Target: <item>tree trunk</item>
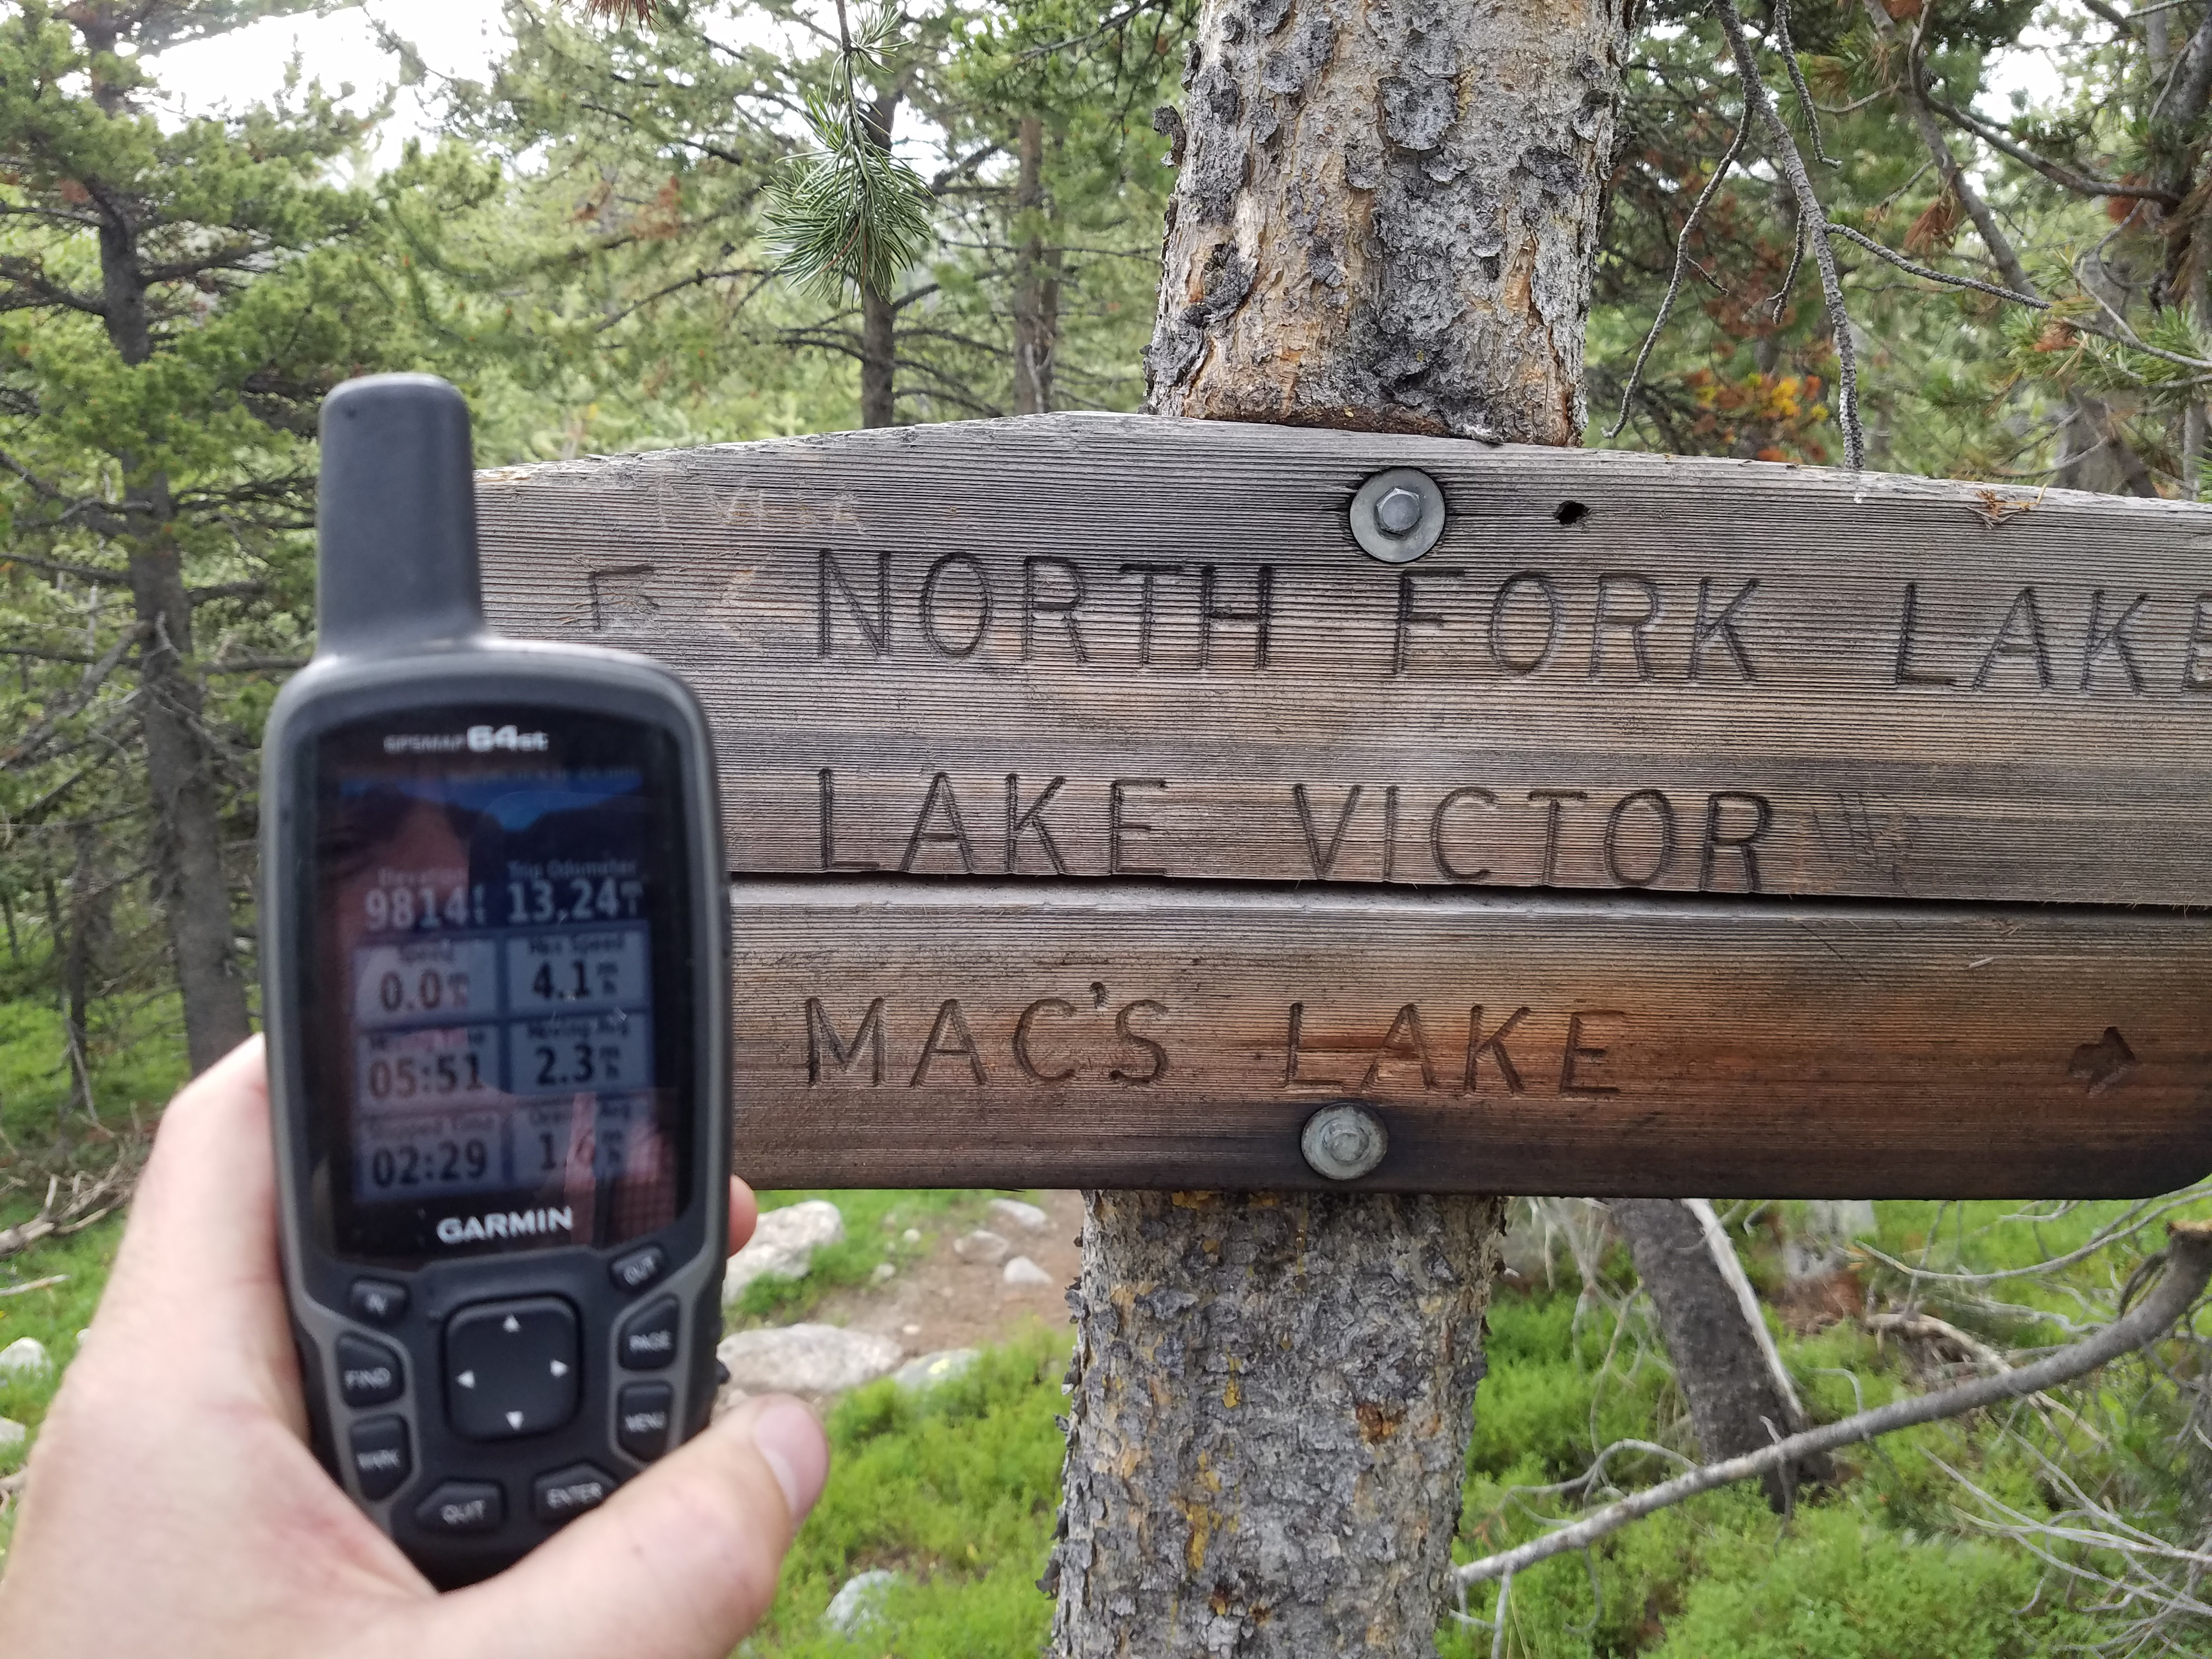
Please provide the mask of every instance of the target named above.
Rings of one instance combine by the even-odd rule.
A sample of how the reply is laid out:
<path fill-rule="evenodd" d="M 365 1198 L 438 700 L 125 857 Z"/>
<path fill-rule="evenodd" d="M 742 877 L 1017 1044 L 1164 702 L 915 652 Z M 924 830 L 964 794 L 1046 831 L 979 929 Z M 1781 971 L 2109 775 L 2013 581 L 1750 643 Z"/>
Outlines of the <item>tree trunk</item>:
<path fill-rule="evenodd" d="M 1609 1206 L 1628 1242 L 1639 1277 L 1653 1302 L 1703 1460 L 1711 1462 L 1759 1449 L 1804 1427 L 1781 1390 L 1737 1297 L 1714 1259 L 1702 1226 L 1686 1205 L 1677 1200 L 1615 1199 Z M 1788 1507 L 1797 1480 L 1827 1479 L 1826 1462 L 1769 1475 L 1765 1483 L 1769 1502 L 1778 1511 Z"/>
<path fill-rule="evenodd" d="M 222 854 L 221 801 L 202 725 L 202 689 L 191 665 L 191 609 L 177 549 L 167 534 L 167 484 L 158 478 L 143 485 L 155 498 L 155 524 L 129 548 L 129 576 L 137 618 L 147 629 L 140 651 L 138 709 L 154 813 L 157 900 L 165 915 L 182 1000 L 190 1064 L 197 1073 L 246 1038 L 251 1030 L 243 977 L 236 956 L 229 882 Z"/>
<path fill-rule="evenodd" d="M 1023 116 L 1018 128 L 1018 168 L 1016 194 L 1016 235 L 1021 240 L 1017 254 L 1014 313 L 1014 412 L 1020 416 L 1048 412 L 1052 407 L 1060 257 L 1057 248 L 1048 248 L 1044 237 L 1047 222 L 1043 170 L 1044 130 L 1040 116 Z"/>
<path fill-rule="evenodd" d="M 1061 1535 L 1047 1583 L 1059 1592 L 1051 1652 L 1068 1659 L 1127 1656 L 1428 1654 L 1443 1604 L 1475 1388 L 1485 1367 L 1480 1338 L 1504 1218 L 1504 1200 L 1316 1194 L 1263 1195 L 1091 1193 L 1085 1220 Z"/>
<path fill-rule="evenodd" d="M 64 971 L 64 1036 L 74 1104 L 96 1125 L 98 1115 L 89 1063 L 89 1012 L 94 978 L 106 948 L 111 896 L 100 866 L 99 828 L 88 819 L 73 826 L 74 855 Z"/>
<path fill-rule="evenodd" d="M 197 1073 L 251 1034 L 244 981 L 235 957 L 229 884 L 222 858 L 220 799 L 201 721 L 202 687 L 191 664 L 191 608 L 171 525 L 173 511 L 167 479 L 158 472 L 142 473 L 128 456 L 118 457 L 127 490 L 144 501 L 128 547 L 128 574 L 137 617 L 146 631 L 139 653 L 138 711 L 153 805 L 156 898 L 166 920 L 183 1007 L 190 1065 Z M 99 234 L 103 319 L 111 344 L 125 364 L 142 365 L 153 355 L 145 278 L 131 222 L 112 216 L 103 220 Z M 115 113 L 119 95 L 95 89 L 104 107 Z M 82 24 L 95 51 L 103 38 Z"/>
<path fill-rule="evenodd" d="M 860 416 L 863 428 L 887 428 L 896 424 L 896 304 L 892 295 L 864 281 L 861 286 L 861 328 Z M 867 122 L 876 143 L 889 151 L 902 91 L 896 86 L 880 94 L 867 111 Z"/>
<path fill-rule="evenodd" d="M 1445 1602 L 1486 1305 L 1504 1216 L 1501 1200 L 1459 1196 L 1092 1194 L 1088 1200 L 1061 1533 L 1045 1583 L 1058 1595 L 1051 1651 L 1059 1657 L 1365 1655 L 1427 1659 Z M 1617 7 L 1358 9 L 1339 0 L 1204 0 L 1185 77 L 1184 155 L 1169 217 L 1156 335 L 1146 354 L 1152 409 L 1164 414 L 1573 444 L 1583 427 L 1582 357 L 1600 193 L 1609 159 L 1626 29 Z"/>

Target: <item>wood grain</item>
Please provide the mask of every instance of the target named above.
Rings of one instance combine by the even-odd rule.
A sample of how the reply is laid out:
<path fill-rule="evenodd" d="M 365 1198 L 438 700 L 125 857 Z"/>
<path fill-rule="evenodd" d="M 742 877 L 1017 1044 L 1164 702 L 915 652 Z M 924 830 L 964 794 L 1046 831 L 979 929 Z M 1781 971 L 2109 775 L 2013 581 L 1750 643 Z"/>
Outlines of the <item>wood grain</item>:
<path fill-rule="evenodd" d="M 490 611 L 507 630 L 649 651 L 689 676 L 720 732 L 733 872 L 799 874 L 836 866 L 941 875 L 1218 878 L 1994 900 L 2203 905 L 2212 889 L 2212 511 L 2182 505 L 1766 465 L 1139 417 L 1052 416 L 612 458 L 484 474 L 478 490 Z M 1406 464 L 1438 478 L 1453 514 L 1437 549 L 1401 570 L 1358 551 L 1346 506 L 1362 478 Z M 1261 569 L 1269 573 L 1265 666 L 1255 622 Z"/>
<path fill-rule="evenodd" d="M 1364 1185 L 1382 1189 L 1607 1195 L 2115 1196 L 2165 1191 L 2212 1170 L 2212 923 L 2176 915 L 2062 908 L 1924 907 L 1614 896 L 1226 888 L 1204 884 L 765 880 L 734 885 L 738 1171 L 768 1187 L 1062 1184 L 1264 1189 L 1322 1186 L 1297 1150 L 1305 1117 L 1329 1100 L 1364 1099 L 1388 1125 L 1389 1155 Z M 1480 1008 L 1471 1087 L 1468 1032 Z"/>

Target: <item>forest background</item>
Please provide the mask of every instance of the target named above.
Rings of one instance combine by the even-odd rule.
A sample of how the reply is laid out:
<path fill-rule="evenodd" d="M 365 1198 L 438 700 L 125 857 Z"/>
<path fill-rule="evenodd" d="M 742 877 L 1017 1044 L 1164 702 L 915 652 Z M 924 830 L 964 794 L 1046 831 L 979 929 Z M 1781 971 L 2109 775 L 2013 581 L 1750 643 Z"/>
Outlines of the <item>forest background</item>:
<path fill-rule="evenodd" d="M 450 77 L 388 28 L 378 86 L 323 86 L 294 70 L 208 114 L 163 101 L 163 55 L 323 8 L 308 0 L 19 0 L 0 15 L 0 1343 L 33 1334 L 65 1365 L 103 1274 L 119 1199 L 169 1089 L 251 1024 L 257 741 L 274 689 L 311 647 L 314 407 L 349 374 L 422 368 L 464 386 L 484 465 L 910 422 L 1140 405 L 1192 0 L 982 0 L 846 17 L 811 0 L 673 0 L 602 16 L 518 0 L 483 72 Z M 1754 51 L 1788 108 L 1833 225 L 1869 467 L 2193 499 L 2206 491 L 2208 100 L 2212 98 L 2212 5 L 2161 0 L 2124 12 L 2097 0 L 1822 0 L 1750 10 Z M 1899 1436 L 1773 1514 L 1756 1490 L 1701 1498 L 1522 1580 L 1498 1632 L 1494 1585 L 1439 1615 L 1447 1652 L 1970 1655 L 2211 1650 L 2212 1474 L 2201 1342 L 2191 1330 L 2049 1404 Z M 1705 8 L 1664 0 L 1640 17 L 1602 228 L 1589 350 L 1590 444 L 1838 465 L 1842 358 L 1786 179 L 1751 145 L 1729 46 Z M 2032 1355 L 2110 1316 L 2161 1217 L 2212 1213 L 2192 1195 L 2172 1206 L 1883 1205 L 1874 1213 L 1743 1204 L 1723 1215 L 1815 1419 Z M 878 1565 L 903 1574 L 867 1651 L 1034 1652 L 1050 1606 L 1035 1589 L 1056 1499 L 1058 1340 L 1039 1333 L 921 1402 L 877 1388 L 839 1407 L 840 1484 L 811 1526 L 760 1653 L 848 1651 L 817 1617 L 841 1582 Z M 1599 1207 L 1526 1206 L 1521 1271 L 1495 1309 L 1461 1553 L 1493 1550 L 1696 1448 L 1632 1270 Z M 868 133 L 917 210 L 908 240 L 850 277 L 796 272 L 793 188 L 851 69 Z M 53 1376 L 0 1376 L 0 1413 L 36 1428 Z M 823 1285 L 860 1277 L 896 1252 L 890 1231 L 833 1262 Z M 427 131 L 393 141 L 395 88 Z M 750 1315 L 789 1316 L 805 1297 L 779 1292 Z"/>

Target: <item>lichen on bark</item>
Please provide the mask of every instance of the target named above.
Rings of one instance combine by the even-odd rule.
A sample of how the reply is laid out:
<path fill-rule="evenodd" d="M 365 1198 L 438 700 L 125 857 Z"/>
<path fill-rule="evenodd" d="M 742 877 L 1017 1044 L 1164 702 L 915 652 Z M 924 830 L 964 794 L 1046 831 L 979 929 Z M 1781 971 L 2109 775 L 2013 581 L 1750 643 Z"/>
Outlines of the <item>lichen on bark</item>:
<path fill-rule="evenodd" d="M 1504 1218 L 1502 1199 L 1323 1193 L 1267 1194 L 1088 1194 L 1083 1276 L 1073 1291 L 1079 1346 L 1069 1371 L 1071 1437 L 1060 1534 L 1045 1584 L 1059 1596 L 1051 1650 L 1060 1659 L 1198 1656 L 1428 1656 L 1449 1589 L 1449 1551 L 1482 1358 L 1483 1319 Z"/>
<path fill-rule="evenodd" d="M 1150 408 L 1162 414 L 1573 444 L 1583 428 L 1583 344 L 1602 177 L 1613 142 L 1626 31 L 1624 0 L 1465 4 L 1440 0 L 1216 0 L 1203 8 L 1186 67 L 1185 149 L 1169 217 L 1160 304 L 1147 362 Z"/>

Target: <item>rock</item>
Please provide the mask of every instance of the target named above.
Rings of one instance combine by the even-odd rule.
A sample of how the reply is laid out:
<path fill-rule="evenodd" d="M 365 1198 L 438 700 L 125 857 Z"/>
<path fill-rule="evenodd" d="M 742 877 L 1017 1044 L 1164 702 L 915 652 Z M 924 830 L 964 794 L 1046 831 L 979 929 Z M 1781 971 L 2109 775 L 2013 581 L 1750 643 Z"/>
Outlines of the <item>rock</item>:
<path fill-rule="evenodd" d="M 1047 1212 L 1038 1206 L 1012 1199 L 1000 1198 L 990 1200 L 986 1211 L 994 1220 L 1029 1231 L 1039 1231 L 1048 1226 L 1050 1218 Z"/>
<path fill-rule="evenodd" d="M 35 1338 L 26 1336 L 0 1349 L 0 1378 L 21 1378 L 47 1375 L 52 1369 L 52 1360 L 45 1346 Z"/>
<path fill-rule="evenodd" d="M 760 1214 L 753 1238 L 727 1262 L 723 1292 L 724 1306 L 734 1304 L 750 1284 L 763 1278 L 794 1280 L 805 1277 L 816 1249 L 842 1242 L 845 1235 L 842 1214 L 836 1205 L 825 1200 L 811 1200 Z"/>
<path fill-rule="evenodd" d="M 890 1589 L 900 1581 L 900 1575 L 889 1570 L 878 1569 L 863 1572 L 848 1580 L 836 1594 L 823 1615 L 823 1623 L 840 1634 L 849 1637 L 856 1634 L 864 1627 L 881 1620 L 882 1602 Z"/>
<path fill-rule="evenodd" d="M 901 1242 L 910 1246 L 921 1244 L 922 1237 L 918 1229 L 908 1227 L 902 1231 L 900 1236 Z"/>
<path fill-rule="evenodd" d="M 961 1260 L 972 1265 L 996 1266 L 1006 1261 L 1012 1247 L 1001 1235 L 979 1229 L 956 1241 L 953 1247 L 956 1255 Z"/>
<path fill-rule="evenodd" d="M 802 1323 L 786 1328 L 744 1331 L 726 1338 L 718 1346 L 717 1356 L 729 1370 L 732 1385 L 750 1392 L 785 1391 L 805 1394 L 824 1394 L 852 1389 L 884 1375 L 897 1365 L 904 1352 L 900 1344 L 890 1337 L 817 1323 Z"/>
<path fill-rule="evenodd" d="M 895 1265 L 888 1261 L 878 1262 L 872 1271 L 871 1279 L 873 1283 L 881 1284 L 888 1281 L 896 1276 L 897 1270 Z"/>
<path fill-rule="evenodd" d="M 1027 1256 L 1016 1256 L 1006 1263 L 1002 1273 L 1003 1282 L 1009 1286 L 1051 1285 L 1055 1282 L 1048 1273 Z"/>
<path fill-rule="evenodd" d="M 24 1424 L 0 1416 L 0 1456 L 22 1448 L 27 1440 L 29 1431 Z"/>
<path fill-rule="evenodd" d="M 919 1335 L 923 1328 L 919 1323 L 907 1323 L 901 1327 L 902 1334 L 908 1336 Z"/>
<path fill-rule="evenodd" d="M 965 1373 L 979 1357 L 978 1349 L 959 1348 L 939 1351 L 908 1361 L 894 1373 L 893 1381 L 903 1391 L 920 1392 Z"/>
<path fill-rule="evenodd" d="M 1876 1232 L 1878 1223 L 1873 1203 L 1866 1200 L 1816 1200 L 1807 1203 L 1803 1230 L 1784 1243 L 1784 1277 L 1790 1281 L 1825 1278 L 1844 1269 L 1850 1263 L 1849 1247 L 1855 1239 Z"/>

